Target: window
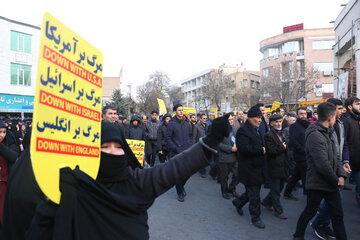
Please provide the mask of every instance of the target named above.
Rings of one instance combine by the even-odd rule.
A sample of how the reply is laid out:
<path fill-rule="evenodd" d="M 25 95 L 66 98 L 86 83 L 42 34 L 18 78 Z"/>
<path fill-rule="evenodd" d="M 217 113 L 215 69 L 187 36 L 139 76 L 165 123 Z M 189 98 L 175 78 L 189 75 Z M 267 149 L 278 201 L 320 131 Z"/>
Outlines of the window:
<path fill-rule="evenodd" d="M 313 63 L 313 66 L 315 70 L 325 72 L 329 72 L 333 71 L 333 63 L 331 62 L 316 62 L 318 63 Z"/>
<path fill-rule="evenodd" d="M 31 86 L 31 66 L 23 65 L 19 64 L 15 64 L 11 63 L 11 85 L 18 85 Z"/>
<path fill-rule="evenodd" d="M 11 50 L 15 51 L 19 51 L 24 52 L 31 53 L 31 35 L 18 32 L 14 31 L 11 31 Z"/>
<path fill-rule="evenodd" d="M 251 88 L 253 88 L 254 90 L 255 86 L 255 81 L 251 80 Z"/>
<path fill-rule="evenodd" d="M 319 41 L 312 41 L 312 49 L 316 50 L 327 49 L 332 49 L 333 45 L 334 47 L 335 41 L 333 40 L 323 40 Z"/>
<path fill-rule="evenodd" d="M 296 77 L 300 78 L 304 78 L 305 76 L 305 65 L 304 61 L 297 61 L 297 72 L 298 76 Z"/>
<path fill-rule="evenodd" d="M 266 77 L 270 77 L 271 75 L 271 68 L 266 68 L 264 69 L 263 70 L 263 76 Z"/>
<path fill-rule="evenodd" d="M 256 82 L 256 89 L 260 89 L 260 83 L 258 82 Z"/>
<path fill-rule="evenodd" d="M 247 87 L 247 79 L 243 79 L 243 87 Z"/>
<path fill-rule="evenodd" d="M 287 42 L 282 45 L 282 50 L 281 52 L 283 53 L 292 52 L 296 51 L 297 53 L 300 49 L 299 45 L 299 41 L 290 41 L 292 42 Z"/>

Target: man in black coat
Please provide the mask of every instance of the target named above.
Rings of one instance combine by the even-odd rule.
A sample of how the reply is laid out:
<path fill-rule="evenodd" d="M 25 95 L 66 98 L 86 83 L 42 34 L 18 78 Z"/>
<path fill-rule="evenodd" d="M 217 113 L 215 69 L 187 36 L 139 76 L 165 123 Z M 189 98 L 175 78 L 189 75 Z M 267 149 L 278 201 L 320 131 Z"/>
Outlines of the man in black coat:
<path fill-rule="evenodd" d="M 357 190 L 356 199 L 359 206 L 360 206 L 360 99 L 355 97 L 350 97 L 345 101 L 345 105 L 347 112 L 343 115 L 343 119 L 345 131 L 346 141 L 348 145 L 349 151 L 350 160 L 350 164 L 352 171 L 352 176 L 355 181 Z"/>
<path fill-rule="evenodd" d="M 301 178 L 303 187 L 304 194 L 305 192 L 306 166 L 305 145 L 305 132 L 310 124 L 307 120 L 307 113 L 305 108 L 301 107 L 297 109 L 297 119 L 295 123 L 290 126 L 289 137 L 289 145 L 292 149 L 293 158 L 296 164 L 294 173 L 291 177 L 286 187 L 284 192 L 284 196 L 286 199 L 297 200 L 297 197 L 293 196 L 292 191 L 297 183 Z"/>
<path fill-rule="evenodd" d="M 170 156 L 170 154 L 168 146 L 166 140 L 166 133 L 169 121 L 170 121 L 171 117 L 171 115 L 167 113 L 167 114 L 164 115 L 162 119 L 163 122 L 162 123 L 158 129 L 157 134 L 157 146 L 159 158 L 160 163 L 164 163 Z"/>
<path fill-rule="evenodd" d="M 124 136 L 129 139 L 140 140 L 145 140 L 145 132 L 143 127 L 141 127 L 139 123 L 140 121 L 138 117 L 138 116 L 135 115 L 131 117 L 130 125 L 129 129 L 129 133 L 128 136 Z"/>
<path fill-rule="evenodd" d="M 336 239 L 342 240 L 347 239 L 343 218 L 343 213 L 340 196 L 338 188 L 344 186 L 344 180 L 346 174 L 341 161 L 338 148 L 336 146 L 337 142 L 336 137 L 333 133 L 333 127 L 336 120 L 336 108 L 334 104 L 326 102 L 318 105 L 318 112 L 319 120 L 310 126 L 306 131 L 306 153 L 307 167 L 306 178 L 307 200 L 306 206 L 298 220 L 295 234 L 294 235 L 294 240 L 303 240 L 305 231 L 309 221 L 314 217 L 318 210 L 322 199 L 325 199 L 329 207 L 331 219 Z"/>
<path fill-rule="evenodd" d="M 280 194 L 284 186 L 285 181 L 289 174 L 289 160 L 287 143 L 284 135 L 282 131 L 282 115 L 271 115 L 269 120 L 271 129 L 265 136 L 265 142 L 268 164 L 269 168 L 270 184 L 270 191 L 266 198 L 262 200 L 262 205 L 270 210 L 274 210 L 274 215 L 281 219 L 287 219 L 287 216 L 283 213 L 283 209 L 280 202 Z"/>
<path fill-rule="evenodd" d="M 242 207 L 249 201 L 249 211 L 252 219 L 252 223 L 255 227 L 262 228 L 266 228 L 260 217 L 261 212 L 260 207 L 260 190 L 264 180 L 264 157 L 266 152 L 261 134 L 259 130 L 262 114 L 260 110 L 256 105 L 248 111 L 248 119 L 242 127 L 236 132 L 236 142 L 238 163 L 239 175 L 239 181 L 245 185 L 246 192 L 239 197 L 236 197 L 232 202 L 241 216 L 243 214 Z"/>

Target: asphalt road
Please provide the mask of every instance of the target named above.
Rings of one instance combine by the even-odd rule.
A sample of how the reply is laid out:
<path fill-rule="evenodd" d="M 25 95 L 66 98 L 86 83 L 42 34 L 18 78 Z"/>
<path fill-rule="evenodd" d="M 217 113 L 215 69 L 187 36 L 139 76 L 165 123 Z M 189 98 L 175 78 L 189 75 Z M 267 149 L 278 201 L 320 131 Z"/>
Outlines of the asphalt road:
<path fill-rule="evenodd" d="M 149 210 L 149 215 L 150 239 L 157 240 L 181 240 L 202 239 L 207 240 L 218 239 L 255 240 L 262 239 L 287 240 L 292 239 L 292 235 L 295 230 L 297 220 L 305 205 L 306 200 L 306 196 L 302 195 L 302 190 L 294 191 L 294 195 L 298 197 L 300 201 L 294 201 L 281 199 L 285 214 L 289 217 L 286 221 L 273 217 L 273 213 L 262 207 L 261 217 L 266 226 L 266 229 L 258 229 L 252 226 L 247 205 L 244 206 L 244 216 L 238 215 L 230 200 L 223 199 L 221 195 L 220 185 L 209 177 L 205 178 L 201 178 L 199 174 L 195 174 L 189 180 L 185 186 L 187 195 L 183 203 L 176 201 L 177 194 L 175 188 L 171 189 L 156 200 L 154 204 Z M 344 217 L 347 233 L 349 239 L 360 239 L 360 208 L 357 207 L 354 196 L 354 191 L 344 191 L 343 208 L 344 206 Z M 309 225 L 306 231 L 305 239 L 317 239 L 314 234 L 312 229 Z M 239 184 L 237 188 L 237 193 L 242 193 L 244 190 L 243 184 Z M 261 198 L 265 197 L 269 190 L 267 189 L 261 189 Z"/>

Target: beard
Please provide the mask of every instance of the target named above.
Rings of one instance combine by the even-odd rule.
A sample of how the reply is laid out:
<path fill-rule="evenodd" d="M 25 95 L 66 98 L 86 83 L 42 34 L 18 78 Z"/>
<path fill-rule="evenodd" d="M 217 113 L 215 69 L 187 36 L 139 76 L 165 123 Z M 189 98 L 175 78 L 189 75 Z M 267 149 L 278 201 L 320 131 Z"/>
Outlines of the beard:
<path fill-rule="evenodd" d="M 278 131 L 281 131 L 282 127 L 280 126 L 281 127 L 276 127 L 274 126 L 273 128 Z"/>

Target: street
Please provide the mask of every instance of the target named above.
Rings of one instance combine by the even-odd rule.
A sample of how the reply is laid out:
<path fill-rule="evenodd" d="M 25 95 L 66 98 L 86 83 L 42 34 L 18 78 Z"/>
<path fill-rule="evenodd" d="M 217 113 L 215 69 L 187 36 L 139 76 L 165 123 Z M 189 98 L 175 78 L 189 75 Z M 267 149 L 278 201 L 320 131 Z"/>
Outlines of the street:
<path fill-rule="evenodd" d="M 220 185 L 209 177 L 202 179 L 197 172 L 189 180 L 185 186 L 187 194 L 185 202 L 181 203 L 176 200 L 176 192 L 175 187 L 171 189 L 156 200 L 154 204 L 149 211 L 149 215 L 150 239 L 159 240 L 165 240 L 169 239 L 173 240 L 210 239 L 238 239 L 249 240 L 266 239 L 287 240 L 292 239 L 292 235 L 295 230 L 297 220 L 305 205 L 306 197 L 302 194 L 302 190 L 294 191 L 294 195 L 299 198 L 299 201 L 294 201 L 281 199 L 285 214 L 289 217 L 286 221 L 273 217 L 273 213 L 262 207 L 262 219 L 266 225 L 266 229 L 258 229 L 250 224 L 250 218 L 247 205 L 243 208 L 244 212 L 244 216 L 238 215 L 230 200 L 223 199 L 220 192 Z M 359 239 L 360 233 L 360 218 L 359 220 L 360 209 L 355 204 L 354 191 L 344 191 L 343 208 L 344 206 L 344 219 L 348 236 L 348 239 Z M 312 229 L 309 225 L 304 239 L 317 239 L 314 234 Z M 244 190 L 243 184 L 239 184 L 237 188 L 237 193 L 242 193 Z M 261 198 L 265 197 L 269 190 L 261 188 Z M 355 185 L 349 185 L 354 189 Z"/>

